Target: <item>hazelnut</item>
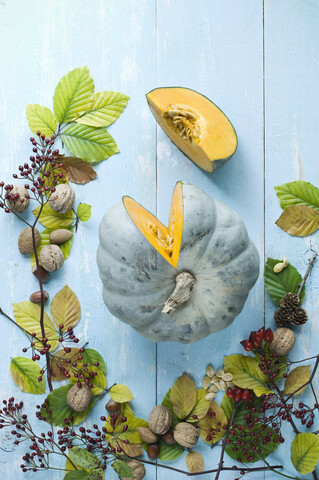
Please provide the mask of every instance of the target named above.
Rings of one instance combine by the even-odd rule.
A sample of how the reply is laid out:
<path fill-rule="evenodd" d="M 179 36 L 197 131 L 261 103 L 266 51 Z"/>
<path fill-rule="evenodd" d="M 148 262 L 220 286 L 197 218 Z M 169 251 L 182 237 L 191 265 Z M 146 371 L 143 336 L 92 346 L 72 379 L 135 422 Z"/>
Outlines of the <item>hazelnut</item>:
<path fill-rule="evenodd" d="M 13 189 L 9 192 L 9 196 L 7 199 L 7 204 L 10 209 L 13 213 L 21 213 L 27 209 L 29 205 L 30 201 L 28 193 L 28 191 L 23 185 L 19 184 L 14 184 Z"/>
<path fill-rule="evenodd" d="M 39 281 L 41 277 L 42 282 L 45 283 L 49 280 L 49 274 L 40 264 L 38 268 L 36 265 L 32 267 L 32 272 Z"/>
<path fill-rule="evenodd" d="M 111 413 L 116 413 L 120 412 L 121 408 L 121 404 L 117 402 L 113 401 L 115 400 L 110 399 L 105 406 L 106 410 Z"/>
<path fill-rule="evenodd" d="M 37 291 L 33 293 L 32 293 L 30 297 L 30 301 L 33 303 L 40 304 L 41 302 L 42 294 L 41 296 L 41 291 Z M 49 298 L 49 295 L 47 291 L 43 291 L 43 297 L 45 303 Z"/>
<path fill-rule="evenodd" d="M 162 435 L 161 434 L 161 438 L 166 444 L 171 445 L 176 443 L 173 432 L 170 429 L 169 431 Z"/>
<path fill-rule="evenodd" d="M 150 460 L 155 460 L 159 457 L 160 451 L 160 447 L 159 443 L 154 443 L 148 446 L 147 454 Z"/>
<path fill-rule="evenodd" d="M 146 471 L 144 465 L 139 461 L 134 459 L 127 462 L 127 465 L 131 468 L 133 476 L 129 478 L 125 477 L 120 477 L 120 480 L 133 480 L 141 480 L 145 477 L 146 473 Z"/>
<path fill-rule="evenodd" d="M 73 232 L 67 229 L 57 229 L 50 233 L 49 238 L 51 244 L 54 244 L 59 245 L 67 241 L 73 237 Z"/>
<path fill-rule="evenodd" d="M 28 227 L 21 231 L 19 235 L 18 240 L 18 247 L 21 254 L 24 255 L 31 254 L 34 250 L 33 243 L 32 228 Z M 41 238 L 39 231 L 35 228 L 34 230 L 34 234 L 35 242 L 36 247 L 40 244 Z"/>
<path fill-rule="evenodd" d="M 76 385 L 72 386 L 67 395 L 67 402 L 70 408 L 71 408 L 75 411 L 80 412 L 84 411 L 89 405 L 91 400 L 91 390 L 86 384 L 81 384 L 81 388 Z"/>
<path fill-rule="evenodd" d="M 150 444 L 158 442 L 158 438 L 149 428 L 145 427 L 139 427 L 138 430 L 139 438 L 140 436 L 141 440 L 149 444 Z"/>
<path fill-rule="evenodd" d="M 176 425 L 176 426 L 174 430 L 174 437 L 176 442 L 180 445 L 186 448 L 190 448 L 194 447 L 197 443 L 199 437 L 199 433 L 195 426 L 186 422 L 181 422 Z"/>
<path fill-rule="evenodd" d="M 51 193 L 49 200 L 50 207 L 55 211 L 59 213 L 67 213 L 72 209 L 75 197 L 75 193 L 72 187 L 67 184 L 60 184 L 56 186 L 55 192 Z"/>
<path fill-rule="evenodd" d="M 49 272 L 58 270 L 63 267 L 64 261 L 64 256 L 59 246 L 55 245 L 45 245 L 40 252 L 40 260 L 43 267 Z"/>
<path fill-rule="evenodd" d="M 172 419 L 172 413 L 169 408 L 165 406 L 160 405 L 155 407 L 154 407 L 150 413 L 148 420 L 148 425 L 150 430 L 155 434 L 160 435 L 166 433 L 169 429 L 171 425 Z"/>
<path fill-rule="evenodd" d="M 288 328 L 277 328 L 273 333 L 273 339 L 270 344 L 270 348 L 272 352 L 277 354 L 279 356 L 287 355 L 293 347 L 296 339 L 295 333 Z"/>

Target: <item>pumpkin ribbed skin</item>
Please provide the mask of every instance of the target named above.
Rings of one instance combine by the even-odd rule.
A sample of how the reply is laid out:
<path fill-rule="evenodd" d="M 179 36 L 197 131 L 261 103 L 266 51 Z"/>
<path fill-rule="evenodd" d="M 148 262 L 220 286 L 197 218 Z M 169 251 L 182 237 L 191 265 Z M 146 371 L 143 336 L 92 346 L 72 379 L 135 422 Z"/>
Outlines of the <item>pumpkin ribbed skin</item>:
<path fill-rule="evenodd" d="M 134 328 L 145 337 L 154 342 L 169 341 L 176 341 L 184 343 L 193 343 L 230 325 L 242 309 L 250 290 L 258 278 L 259 270 L 259 258 L 256 248 L 249 238 L 244 223 L 236 213 L 224 204 L 215 200 L 196 187 L 190 184 L 183 184 L 184 222 L 180 255 L 176 270 L 157 253 L 134 224 L 127 213 L 122 203 L 116 204 L 105 213 L 100 226 L 100 243 L 97 255 L 100 276 L 103 283 L 103 299 L 111 313 Z M 196 277 L 191 298 L 169 315 L 161 313 L 165 302 L 175 288 L 175 279 L 178 273 L 189 272 Z"/>

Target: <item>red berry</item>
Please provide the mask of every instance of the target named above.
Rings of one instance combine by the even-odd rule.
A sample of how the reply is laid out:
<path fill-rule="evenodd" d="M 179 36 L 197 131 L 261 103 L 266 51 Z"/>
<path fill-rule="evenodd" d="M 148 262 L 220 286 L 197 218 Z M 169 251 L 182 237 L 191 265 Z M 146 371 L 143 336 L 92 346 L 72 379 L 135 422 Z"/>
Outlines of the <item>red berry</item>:
<path fill-rule="evenodd" d="M 273 339 L 273 333 L 271 329 L 269 328 L 265 331 L 264 338 L 266 342 L 271 342 Z"/>
<path fill-rule="evenodd" d="M 246 351 L 252 351 L 254 347 L 253 343 L 248 340 L 242 340 L 244 341 L 240 342 L 243 346 Z"/>
<path fill-rule="evenodd" d="M 229 399 L 230 397 L 230 399 L 234 398 L 234 391 L 230 388 L 228 388 L 226 392 L 226 393 Z"/>
<path fill-rule="evenodd" d="M 249 390 L 245 389 L 247 390 L 244 390 L 242 394 L 242 398 L 244 401 L 248 401 L 249 399 L 250 394 Z"/>

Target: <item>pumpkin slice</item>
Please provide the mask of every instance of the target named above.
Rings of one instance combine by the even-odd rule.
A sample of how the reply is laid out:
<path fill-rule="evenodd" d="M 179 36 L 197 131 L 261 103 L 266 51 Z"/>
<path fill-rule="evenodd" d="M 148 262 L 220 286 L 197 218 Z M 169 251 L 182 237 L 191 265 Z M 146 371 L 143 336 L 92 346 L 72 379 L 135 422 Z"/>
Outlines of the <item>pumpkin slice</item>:
<path fill-rule="evenodd" d="M 233 126 L 227 117 L 213 102 L 203 95 L 193 90 L 180 87 L 165 87 L 155 89 L 149 92 L 146 97 L 151 110 L 160 126 L 177 147 L 199 167 L 208 172 L 212 172 L 224 164 L 235 152 L 237 148 L 237 136 Z"/>
<path fill-rule="evenodd" d="M 183 201 L 182 182 L 178 182 L 175 187 L 172 198 L 171 205 L 168 228 L 161 223 L 158 219 L 132 198 L 128 196 L 123 196 L 123 203 L 127 212 L 134 223 L 144 236 L 155 249 L 176 269 L 180 253 L 183 225 Z"/>

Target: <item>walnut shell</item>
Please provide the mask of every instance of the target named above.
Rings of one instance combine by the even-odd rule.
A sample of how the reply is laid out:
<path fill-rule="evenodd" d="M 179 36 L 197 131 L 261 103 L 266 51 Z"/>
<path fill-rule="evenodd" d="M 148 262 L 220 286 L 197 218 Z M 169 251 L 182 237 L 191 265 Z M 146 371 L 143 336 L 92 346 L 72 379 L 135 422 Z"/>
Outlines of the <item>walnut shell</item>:
<path fill-rule="evenodd" d="M 144 465 L 139 461 L 134 459 L 127 462 L 127 465 L 131 468 L 133 475 L 133 480 L 141 480 L 145 477 L 146 473 L 146 471 Z M 122 477 L 120 477 L 120 480 L 132 480 L 132 478 Z"/>
<path fill-rule="evenodd" d="M 66 229 L 57 229 L 50 233 L 49 238 L 51 244 L 54 244 L 59 245 L 67 241 L 73 237 L 73 233 L 70 230 Z"/>
<path fill-rule="evenodd" d="M 51 193 L 49 200 L 50 207 L 55 211 L 61 213 L 67 213 L 72 209 L 75 197 L 75 193 L 72 187 L 67 184 L 58 184 L 56 188 L 55 192 Z"/>
<path fill-rule="evenodd" d="M 40 252 L 40 259 L 41 263 L 45 270 L 49 272 L 59 270 L 63 266 L 64 262 L 64 256 L 59 246 L 55 245 L 45 245 Z"/>
<path fill-rule="evenodd" d="M 174 437 L 177 443 L 182 446 L 186 448 L 190 448 L 194 447 L 197 443 L 199 437 L 199 433 L 197 429 L 196 429 L 194 425 L 185 422 L 181 422 L 176 425 L 176 426 L 174 430 Z"/>
<path fill-rule="evenodd" d="M 158 440 L 158 438 L 149 428 L 145 427 L 139 427 L 138 430 L 139 438 L 140 436 L 141 440 L 149 444 L 156 443 Z"/>
<path fill-rule="evenodd" d="M 80 412 L 85 410 L 89 406 L 91 399 L 92 394 L 91 393 L 91 389 L 86 385 L 82 384 L 80 388 L 75 384 L 69 391 L 67 395 L 67 402 L 70 408 L 71 408 L 75 411 Z"/>
<path fill-rule="evenodd" d="M 273 339 L 270 344 L 270 350 L 280 356 L 288 354 L 293 347 L 296 339 L 295 333 L 288 328 L 277 328 L 273 333 Z"/>
<path fill-rule="evenodd" d="M 32 231 L 31 227 L 28 227 L 21 231 L 19 235 L 18 240 L 18 247 L 21 254 L 24 255 L 31 254 L 33 251 L 33 244 Z M 40 243 L 41 239 L 39 231 L 35 228 L 34 230 L 35 242 L 36 248 Z"/>
<path fill-rule="evenodd" d="M 20 213 L 26 210 L 29 207 L 30 199 L 26 197 L 28 196 L 28 191 L 23 185 L 19 184 L 15 184 L 13 188 L 9 193 L 10 197 L 11 196 L 18 194 L 19 196 L 15 201 L 11 198 L 7 198 L 7 203 L 8 207 L 12 210 L 13 213 Z"/>
<path fill-rule="evenodd" d="M 150 430 L 155 434 L 160 435 L 166 433 L 169 429 L 171 425 L 172 419 L 172 413 L 169 408 L 165 406 L 160 405 L 155 407 L 154 407 L 150 413 L 148 420 L 148 425 Z"/>

